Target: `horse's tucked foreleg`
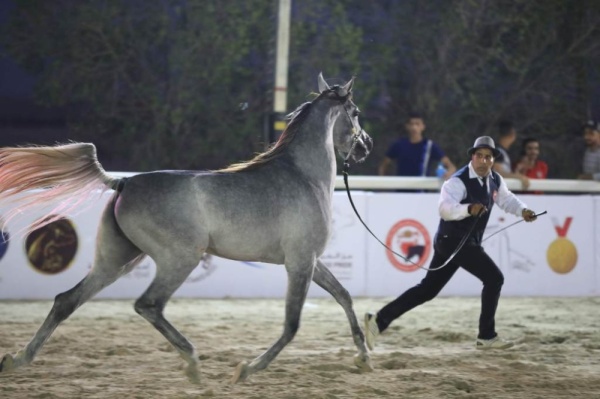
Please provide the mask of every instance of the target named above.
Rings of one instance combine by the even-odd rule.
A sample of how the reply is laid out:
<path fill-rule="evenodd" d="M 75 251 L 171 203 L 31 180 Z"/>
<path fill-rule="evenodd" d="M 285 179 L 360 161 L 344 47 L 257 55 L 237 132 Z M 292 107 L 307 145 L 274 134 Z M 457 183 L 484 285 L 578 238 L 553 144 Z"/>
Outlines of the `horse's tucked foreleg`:
<path fill-rule="evenodd" d="M 365 343 L 365 338 L 359 324 L 355 313 L 353 309 L 352 299 L 349 293 L 334 276 L 322 261 L 317 260 L 317 264 L 314 272 L 313 279 L 318 285 L 332 295 L 337 302 L 341 305 L 345 312 L 349 321 L 352 334 L 355 344 L 359 352 L 355 357 L 355 363 L 361 370 L 368 371 L 373 370 L 368 352 Z"/>
<path fill-rule="evenodd" d="M 301 313 L 312 277 L 314 266 L 314 261 L 310 263 L 286 265 L 288 272 L 288 285 L 286 297 L 286 310 L 283 335 L 265 352 L 255 359 L 249 364 L 246 362 L 241 362 L 237 367 L 232 380 L 233 384 L 244 380 L 250 375 L 267 367 L 271 362 L 294 337 L 299 327 Z"/>
<path fill-rule="evenodd" d="M 164 307 L 171 296 L 185 280 L 197 265 L 199 260 L 187 262 L 185 266 L 179 265 L 175 267 L 161 263 L 157 263 L 157 270 L 156 275 L 152 283 L 146 291 L 135 303 L 135 311 L 147 320 L 178 350 L 180 354 L 188 364 L 186 374 L 192 383 L 200 383 L 200 376 L 198 370 L 198 358 L 194 346 L 172 325 L 166 320 L 163 314 Z"/>

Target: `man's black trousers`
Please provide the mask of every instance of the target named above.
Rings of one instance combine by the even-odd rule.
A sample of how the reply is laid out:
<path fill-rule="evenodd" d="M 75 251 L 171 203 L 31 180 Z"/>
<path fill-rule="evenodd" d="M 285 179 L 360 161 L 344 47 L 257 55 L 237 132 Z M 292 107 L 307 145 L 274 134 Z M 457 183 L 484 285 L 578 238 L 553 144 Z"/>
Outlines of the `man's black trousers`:
<path fill-rule="evenodd" d="M 396 299 L 385 306 L 377 313 L 377 321 L 380 331 L 385 330 L 391 322 L 408 311 L 437 296 L 460 266 L 479 279 L 484 284 L 481 296 L 481 312 L 479 322 L 479 331 L 478 338 L 487 339 L 493 338 L 497 335 L 495 329 L 495 315 L 504 278 L 502 273 L 491 258 L 485 252 L 480 244 L 470 239 L 448 265 L 437 271 L 429 271 L 420 283 L 406 291 Z M 434 247 L 434 255 L 429 267 L 435 269 L 444 263 L 457 247 L 462 237 L 451 237 L 436 235 Z"/>

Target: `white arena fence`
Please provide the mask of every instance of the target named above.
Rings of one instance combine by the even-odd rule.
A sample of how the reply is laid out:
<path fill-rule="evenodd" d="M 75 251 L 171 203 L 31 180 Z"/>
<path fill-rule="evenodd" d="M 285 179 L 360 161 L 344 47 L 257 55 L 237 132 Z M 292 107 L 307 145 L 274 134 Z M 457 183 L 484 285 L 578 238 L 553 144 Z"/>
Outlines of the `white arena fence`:
<path fill-rule="evenodd" d="M 600 292 L 600 228 L 600 182 L 572 180 L 532 180 L 530 191 L 543 191 L 544 195 L 519 193 L 520 197 L 536 212 L 548 211 L 534 223 L 520 223 L 495 235 L 484 243 L 485 250 L 498 264 L 505 276 L 503 296 L 598 296 Z M 59 293 L 71 288 L 85 276 L 92 264 L 95 237 L 102 210 L 111 193 L 107 193 L 84 211 L 24 237 L 17 234 L 22 224 L 41 217 L 46 209 L 21 219 L 21 224 L 10 225 L 4 233 L 11 240 L 0 243 L 0 299 L 51 299 Z M 397 252 L 404 254 L 417 264 L 427 267 L 433 254 L 432 243 L 439 220 L 437 206 L 441 181 L 435 178 L 351 176 L 349 180 L 354 202 L 363 219 L 375 234 Z M 425 276 L 424 271 L 390 253 L 367 232 L 354 213 L 345 192 L 342 177 L 338 176 L 334 195 L 332 236 L 322 259 L 353 296 L 395 296 L 417 283 Z M 174 296 L 179 297 L 215 298 L 234 297 L 284 297 L 287 284 L 284 266 L 234 261 L 207 255 Z M 137 298 L 153 279 L 155 264 L 147 257 L 137 268 L 98 294 L 96 298 Z M 481 292 L 481 282 L 461 269 L 440 294 L 447 296 L 476 296 Z M 485 237 L 519 220 L 495 207 L 491 215 Z M 309 292 L 311 297 L 328 295 L 313 283 Z M 517 180 L 507 179 L 510 190 L 518 192 L 521 185 Z M 133 173 L 110 172 L 111 175 L 129 176 Z M 397 190 L 424 190 L 424 192 L 401 192 Z M 0 217 L 6 208 L 0 203 Z"/>

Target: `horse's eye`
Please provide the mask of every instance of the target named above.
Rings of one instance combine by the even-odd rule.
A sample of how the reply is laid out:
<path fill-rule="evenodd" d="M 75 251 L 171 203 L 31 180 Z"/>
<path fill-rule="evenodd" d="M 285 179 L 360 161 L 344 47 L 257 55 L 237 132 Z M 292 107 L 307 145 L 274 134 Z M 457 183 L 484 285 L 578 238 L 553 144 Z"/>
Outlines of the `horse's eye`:
<path fill-rule="evenodd" d="M 354 117 L 358 117 L 360 114 L 360 110 L 356 109 L 355 111 L 354 109 L 353 115 Z"/>

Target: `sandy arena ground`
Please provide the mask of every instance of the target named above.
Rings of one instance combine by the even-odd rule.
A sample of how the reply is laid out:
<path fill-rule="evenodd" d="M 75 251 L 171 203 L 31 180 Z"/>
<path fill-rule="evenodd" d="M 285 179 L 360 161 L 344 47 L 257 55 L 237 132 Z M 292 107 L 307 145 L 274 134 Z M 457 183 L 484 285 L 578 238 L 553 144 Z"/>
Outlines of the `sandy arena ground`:
<path fill-rule="evenodd" d="M 479 298 L 438 298 L 398 319 L 380 339 L 371 357 L 376 370 L 371 373 L 360 373 L 353 365 L 354 347 L 343 311 L 332 299 L 309 299 L 304 309 L 301 328 L 295 339 L 266 370 L 253 375 L 244 383 L 232 385 L 230 379 L 238 362 L 256 357 L 280 335 L 283 317 L 284 300 L 213 300 L 175 299 L 167 306 L 166 315 L 197 347 L 202 359 L 202 385 L 193 385 L 183 376 L 183 362 L 161 335 L 132 310 L 132 301 L 94 301 L 87 303 L 57 329 L 31 365 L 0 376 L 0 398 L 286 398 L 290 399 L 381 398 L 600 398 L 600 298 L 502 298 L 497 316 L 497 327 L 502 336 L 519 342 L 514 348 L 505 351 L 485 352 L 475 350 L 474 345 L 479 308 Z M 0 302 L 0 353 L 14 353 L 27 342 L 44 319 L 53 303 L 45 302 Z M 360 320 L 365 311 L 381 307 L 389 298 L 355 298 L 355 308 Z"/>

